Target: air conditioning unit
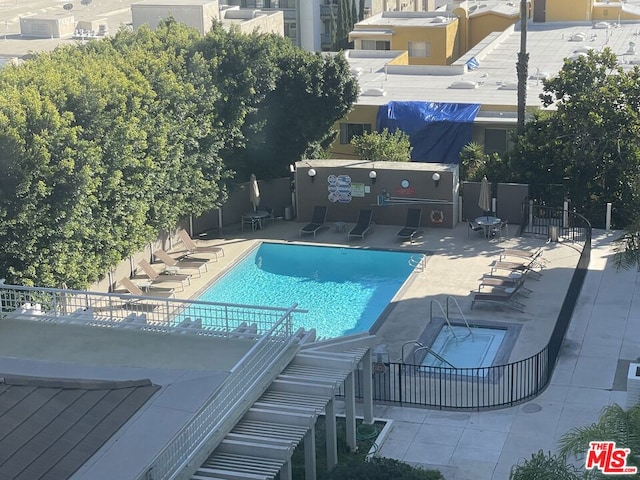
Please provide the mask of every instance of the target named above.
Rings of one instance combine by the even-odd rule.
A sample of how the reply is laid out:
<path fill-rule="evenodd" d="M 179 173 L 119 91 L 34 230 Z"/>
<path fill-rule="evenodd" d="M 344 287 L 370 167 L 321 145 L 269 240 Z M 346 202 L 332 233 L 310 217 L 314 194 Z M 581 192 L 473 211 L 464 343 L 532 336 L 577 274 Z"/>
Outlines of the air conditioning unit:
<path fill-rule="evenodd" d="M 627 380 L 627 408 L 631 408 L 640 402 L 640 363 L 630 363 L 628 371 Z"/>

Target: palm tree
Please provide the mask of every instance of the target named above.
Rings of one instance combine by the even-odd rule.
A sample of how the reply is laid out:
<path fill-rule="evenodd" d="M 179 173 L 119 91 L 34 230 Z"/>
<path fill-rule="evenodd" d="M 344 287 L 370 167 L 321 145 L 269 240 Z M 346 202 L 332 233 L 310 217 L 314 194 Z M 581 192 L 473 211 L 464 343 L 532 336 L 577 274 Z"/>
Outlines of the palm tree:
<path fill-rule="evenodd" d="M 617 404 L 605 406 L 601 412 L 597 422 L 585 427 L 576 427 L 563 435 L 559 441 L 559 454 L 566 459 L 572 457 L 580 460 L 586 457 L 590 441 L 614 441 L 619 448 L 629 448 L 631 452 L 627 459 L 627 466 L 640 466 L 640 403 L 626 410 Z M 586 478 L 599 478 L 599 472 L 592 470 L 595 475 Z"/>
<path fill-rule="evenodd" d="M 535 454 L 532 454 L 531 459 L 527 460 L 512 467 L 510 474 L 509 480 L 581 480 L 583 477 L 575 466 L 566 464 L 564 458 L 550 453 L 546 454 L 541 450 Z"/>
<path fill-rule="evenodd" d="M 628 227 L 623 235 L 615 241 L 614 265 L 618 270 L 635 268 L 640 272 L 640 218 L 638 218 Z"/>
<path fill-rule="evenodd" d="M 626 410 L 615 403 L 604 408 L 601 412 L 597 422 L 587 426 L 574 428 L 562 436 L 559 441 L 559 452 L 555 455 L 541 451 L 532 455 L 531 459 L 515 465 L 511 471 L 510 480 L 563 480 L 602 479 L 606 478 L 599 470 L 595 469 L 588 471 L 579 469 L 574 465 L 566 462 L 571 457 L 581 462 L 585 459 L 589 447 L 589 443 L 593 441 L 615 441 L 618 448 L 630 448 L 630 453 L 627 459 L 627 466 L 638 466 L 640 462 L 640 403 Z M 618 476 L 623 479 L 631 476 Z"/>
<path fill-rule="evenodd" d="M 517 76 L 517 130 L 521 135 L 524 131 L 526 104 L 526 93 L 528 73 L 528 65 L 529 55 L 526 50 L 527 24 L 528 19 L 527 10 L 527 0 L 521 0 L 520 11 L 520 22 L 521 26 L 520 45 L 520 50 L 517 57 L 518 58 L 516 66 Z"/>

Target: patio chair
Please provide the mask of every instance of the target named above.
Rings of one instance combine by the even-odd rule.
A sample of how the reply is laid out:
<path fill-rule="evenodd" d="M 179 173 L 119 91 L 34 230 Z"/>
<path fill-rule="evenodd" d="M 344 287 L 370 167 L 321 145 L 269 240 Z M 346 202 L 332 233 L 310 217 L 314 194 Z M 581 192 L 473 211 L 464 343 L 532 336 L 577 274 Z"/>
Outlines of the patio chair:
<path fill-rule="evenodd" d="M 184 281 L 186 281 L 190 286 L 191 274 L 181 274 L 170 272 L 165 269 L 161 275 L 147 260 L 143 259 L 138 262 L 138 264 L 144 273 L 152 281 L 152 286 L 159 283 L 174 282 L 180 283 L 183 291 L 184 289 Z"/>
<path fill-rule="evenodd" d="M 477 291 L 481 291 L 483 287 L 491 287 L 492 291 L 491 293 L 497 293 L 509 291 L 511 289 L 518 289 L 518 293 L 528 298 L 532 290 L 524 286 L 525 277 L 521 276 L 517 278 L 485 276 L 481 280 Z"/>
<path fill-rule="evenodd" d="M 471 234 L 470 232 L 478 233 L 482 235 L 483 236 L 485 236 L 485 232 L 484 227 L 470 220 L 465 220 L 468 224 L 468 228 L 467 232 L 469 237 Z"/>
<path fill-rule="evenodd" d="M 519 288 L 513 288 L 513 290 L 502 293 L 492 292 L 493 293 L 478 292 L 476 291 L 472 292 L 474 295 L 471 305 L 471 310 L 477 302 L 491 303 L 510 308 L 524 313 L 526 305 L 516 300 L 516 297 L 521 293 Z"/>
<path fill-rule="evenodd" d="M 489 232 L 491 237 L 499 237 L 501 240 L 503 236 L 503 231 L 505 237 L 508 236 L 508 220 L 504 220 L 497 224 L 490 227 L 490 232 Z"/>
<path fill-rule="evenodd" d="M 316 234 L 321 228 L 326 227 L 325 223 L 328 209 L 327 206 L 315 206 L 312 215 L 311 222 L 306 225 L 300 229 L 299 234 L 300 238 L 304 234 L 313 234 L 315 239 Z"/>
<path fill-rule="evenodd" d="M 542 276 L 541 272 L 533 269 L 541 265 L 537 264 L 535 259 L 532 259 L 524 263 L 513 262 L 499 261 L 495 261 L 491 266 L 491 275 L 496 270 L 508 270 L 512 272 L 518 272 L 523 275 L 530 275 L 531 273 L 532 278 L 538 280 Z"/>
<path fill-rule="evenodd" d="M 153 253 L 154 256 L 165 264 L 167 270 L 176 272 L 174 273 L 180 273 L 180 269 L 193 269 L 197 271 L 200 277 L 202 267 L 204 267 L 204 271 L 207 272 L 207 264 L 210 260 L 196 259 L 188 259 L 184 260 L 175 258 L 169 255 L 166 251 L 159 249 Z"/>
<path fill-rule="evenodd" d="M 158 288 L 151 286 L 149 287 L 148 291 L 144 291 L 133 282 L 133 281 L 126 277 L 124 277 L 119 280 L 120 285 L 121 285 L 131 294 L 136 296 L 147 297 L 151 296 L 156 297 L 170 298 L 174 297 L 174 288 Z"/>
<path fill-rule="evenodd" d="M 188 256 L 195 253 L 211 253 L 215 255 L 216 261 L 219 254 L 224 257 L 224 251 L 223 247 L 217 246 L 208 246 L 198 245 L 190 236 L 185 230 L 179 230 L 177 234 L 187 250 L 187 254 L 184 256 Z"/>
<path fill-rule="evenodd" d="M 419 229 L 421 222 L 422 209 L 416 208 L 408 208 L 406 217 L 405 226 L 397 233 L 397 237 L 403 241 L 410 240 L 411 243 L 413 243 L 414 237 L 419 234 L 422 233 Z"/>
<path fill-rule="evenodd" d="M 372 227 L 372 221 L 373 213 L 372 209 L 361 209 L 358 217 L 356 225 L 349 231 L 348 235 L 348 239 L 351 239 L 351 237 L 359 237 L 364 240 L 365 235 L 369 232 Z"/>
<path fill-rule="evenodd" d="M 263 220 L 263 224 L 265 225 L 270 222 L 272 223 L 275 222 L 276 216 L 275 218 L 274 212 L 274 208 L 270 206 L 261 206 L 261 210 L 265 211 L 268 215 L 261 220 Z"/>
<path fill-rule="evenodd" d="M 537 263 L 542 265 L 548 263 L 547 259 L 542 258 L 543 251 L 542 246 L 538 248 L 533 250 L 518 249 L 514 248 L 503 249 L 500 255 L 500 261 L 507 257 L 515 257 L 524 259 L 529 260 L 533 260 Z"/>

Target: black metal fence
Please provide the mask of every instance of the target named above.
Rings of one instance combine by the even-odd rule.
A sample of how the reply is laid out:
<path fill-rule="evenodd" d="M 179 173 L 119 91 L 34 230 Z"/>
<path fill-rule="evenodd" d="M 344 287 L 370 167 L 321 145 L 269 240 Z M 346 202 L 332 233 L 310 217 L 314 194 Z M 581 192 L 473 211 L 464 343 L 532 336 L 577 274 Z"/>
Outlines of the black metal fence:
<path fill-rule="evenodd" d="M 560 238 L 573 242 L 584 243 L 591 239 L 591 224 L 586 218 L 572 211 L 570 203 L 555 207 L 542 206 L 534 204 L 532 200 L 524 200 L 522 207 L 522 214 L 520 232 L 522 234 L 543 235 L 554 241 Z"/>
<path fill-rule="evenodd" d="M 525 231 L 547 235 L 549 225 L 562 227 L 562 235 L 576 242 L 583 242 L 583 249 L 548 344 L 538 353 L 528 358 L 504 365 L 476 368 L 447 368 L 388 362 L 378 362 L 374 365 L 373 396 L 375 402 L 446 409 L 479 410 L 512 406 L 537 396 L 548 385 L 579 294 L 588 270 L 591 252 L 591 226 L 585 218 L 572 212 L 565 212 L 564 208 L 536 207 L 536 218 L 549 221 L 545 226 L 540 224 L 524 225 Z M 362 371 L 358 369 L 356 386 L 362 387 Z"/>

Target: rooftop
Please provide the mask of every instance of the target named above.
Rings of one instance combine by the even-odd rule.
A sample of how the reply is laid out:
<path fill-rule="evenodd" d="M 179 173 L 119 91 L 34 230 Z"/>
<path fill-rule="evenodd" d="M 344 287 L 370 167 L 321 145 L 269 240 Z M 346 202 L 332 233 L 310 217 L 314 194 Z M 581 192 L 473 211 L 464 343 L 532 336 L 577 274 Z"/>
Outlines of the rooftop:
<path fill-rule="evenodd" d="M 514 111 L 517 104 L 517 89 L 516 63 L 520 45 L 519 24 L 500 33 L 491 34 L 464 56 L 451 66 L 414 66 L 389 64 L 401 52 L 354 50 L 348 51 L 347 55 L 352 71 L 357 72 L 362 92 L 376 92 L 371 94 L 361 94 L 356 103 L 363 105 L 383 105 L 391 101 L 416 101 L 462 103 L 481 103 L 484 110 Z M 542 92 L 542 79 L 554 75 L 561 69 L 565 59 L 590 49 L 598 51 L 608 47 L 616 54 L 624 68 L 630 68 L 640 63 L 640 46 L 636 53 L 632 53 L 631 43 L 636 43 L 640 32 L 640 22 L 613 24 L 597 24 L 590 23 L 552 23 L 528 25 L 527 48 L 530 55 L 527 106 L 542 108 L 539 96 Z M 479 63 L 479 67 L 471 71 L 465 70 L 464 65 L 473 56 Z"/>

